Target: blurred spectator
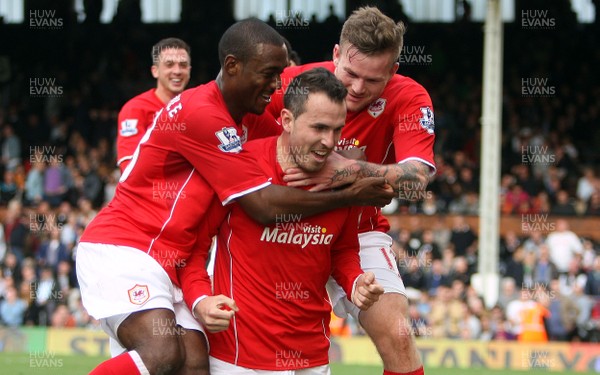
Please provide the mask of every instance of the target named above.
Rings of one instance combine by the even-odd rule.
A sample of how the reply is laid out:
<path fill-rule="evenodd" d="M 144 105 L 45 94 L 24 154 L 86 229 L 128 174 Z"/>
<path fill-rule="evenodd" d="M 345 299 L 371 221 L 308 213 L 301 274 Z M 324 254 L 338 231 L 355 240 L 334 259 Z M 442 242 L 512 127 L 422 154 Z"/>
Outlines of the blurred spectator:
<path fill-rule="evenodd" d="M 71 328 L 76 327 L 76 323 L 75 319 L 71 314 L 67 306 L 63 304 L 59 304 L 56 308 L 52 314 L 51 319 L 51 323 L 50 325 L 54 328 Z"/>
<path fill-rule="evenodd" d="M 8 171 L 13 171 L 21 162 L 21 141 L 17 135 L 14 132 L 13 126 L 10 124 L 5 124 L 2 130 L 2 134 L 1 153 L 2 163 Z"/>
<path fill-rule="evenodd" d="M 20 199 L 20 192 L 18 187 L 15 181 L 15 172 L 12 170 L 5 170 L 3 175 L 3 179 L 0 183 L 0 204 L 4 206 L 8 204 L 9 201 L 16 197 Z"/>
<path fill-rule="evenodd" d="M 27 175 L 25 186 L 25 192 L 24 196 L 25 200 L 25 204 L 30 205 L 35 205 L 39 203 L 43 198 L 44 194 L 44 176 L 45 164 L 42 162 L 33 162 L 32 166 Z"/>
<path fill-rule="evenodd" d="M 459 215 L 454 217 L 453 222 L 451 233 L 450 241 L 454 246 L 454 252 L 455 256 L 462 256 L 467 255 L 467 252 L 472 252 L 476 245 L 476 241 L 477 237 L 468 224 L 463 216 Z"/>
<path fill-rule="evenodd" d="M 437 288 L 437 293 L 436 298 L 432 305 L 432 309 L 429 318 L 432 329 L 432 336 L 435 338 L 458 338 L 460 335 L 459 323 L 463 316 L 464 310 L 463 303 L 452 297 L 451 291 L 447 286 L 441 285 Z"/>
<path fill-rule="evenodd" d="M 432 260 L 432 266 L 430 272 L 425 275 L 424 280 L 425 288 L 430 295 L 435 296 L 437 292 L 438 287 L 443 285 L 447 286 L 451 283 L 445 272 L 443 264 L 441 260 Z"/>
<path fill-rule="evenodd" d="M 467 305 L 463 303 L 462 305 L 463 313 L 462 319 L 459 321 L 460 339 L 467 340 L 473 340 L 479 337 L 481 333 L 482 329 L 480 320 L 474 315 Z"/>
<path fill-rule="evenodd" d="M 441 252 L 438 244 L 434 240 L 434 234 L 432 230 L 427 229 L 423 231 L 421 245 L 418 250 L 417 256 L 421 265 L 430 264 L 426 261 L 429 259 L 441 259 Z"/>
<path fill-rule="evenodd" d="M 500 292 L 499 297 L 497 303 L 502 309 L 506 309 L 509 303 L 519 298 L 519 294 L 517 290 L 517 285 L 514 278 L 510 277 L 503 277 L 500 284 Z"/>
<path fill-rule="evenodd" d="M 500 259 L 506 261 L 512 258 L 513 255 L 517 248 L 521 247 L 521 241 L 513 230 L 507 230 L 501 238 L 500 247 Z"/>
<path fill-rule="evenodd" d="M 14 200 L 9 203 L 4 222 L 4 232 L 7 240 L 9 251 L 15 255 L 17 259 L 17 262 L 21 262 L 28 251 L 27 246 L 27 242 L 29 233 L 29 229 L 23 218 L 22 206 L 20 202 Z"/>
<path fill-rule="evenodd" d="M 66 198 L 69 187 L 69 181 L 67 175 L 69 172 L 58 159 L 52 159 L 44 172 L 44 198 L 52 207 L 56 207 Z"/>
<path fill-rule="evenodd" d="M 519 288 L 523 286 L 525 273 L 524 264 L 523 262 L 525 258 L 525 252 L 522 247 L 518 247 L 514 253 L 512 257 L 506 264 L 504 276 L 508 277 L 513 279 Z"/>
<path fill-rule="evenodd" d="M 557 267 L 560 273 L 567 273 L 570 262 L 576 255 L 580 255 L 582 252 L 582 244 L 578 236 L 569 229 L 569 225 L 567 221 L 563 219 L 558 219 L 556 222 L 556 230 L 549 234 L 546 240 L 550 253 L 550 259 Z"/>
<path fill-rule="evenodd" d="M 539 255 L 540 252 L 539 249 L 542 245 L 545 245 L 545 241 L 544 236 L 542 232 L 537 230 L 531 232 L 527 238 L 523 242 L 523 247 L 526 251 L 533 252 Z"/>
<path fill-rule="evenodd" d="M 593 268 L 587 273 L 587 278 L 584 291 L 585 291 L 585 294 L 595 297 L 600 297 L 600 257 L 596 257 L 593 264 Z"/>
<path fill-rule="evenodd" d="M 58 286 L 54 278 L 52 268 L 48 267 L 43 267 L 40 273 L 40 277 L 39 281 L 35 283 L 32 290 L 35 294 L 35 300 L 38 316 L 37 320 L 39 325 L 50 325 L 50 321 L 52 314 L 56 307 L 57 301 L 60 296 L 60 291 L 58 290 Z"/>
<path fill-rule="evenodd" d="M 555 264 L 551 262 L 548 247 L 545 245 L 540 246 L 539 256 L 537 260 L 534 265 L 533 272 L 533 284 L 540 284 L 545 286 L 549 286 L 552 280 L 557 280 L 559 275 Z M 532 255 L 536 253 L 531 252 Z"/>
<path fill-rule="evenodd" d="M 52 224 L 48 237 L 41 245 L 36 255 L 36 259 L 40 267 L 50 267 L 54 272 L 58 272 L 58 264 L 62 261 L 67 261 L 70 259 L 70 255 L 66 246 L 66 245 L 61 242 L 60 231 L 56 224 Z"/>
<path fill-rule="evenodd" d="M 560 287 L 558 279 L 553 279 L 549 285 L 550 289 L 549 302 L 549 307 L 548 307 L 550 314 L 547 320 L 548 335 L 550 340 L 563 341 L 569 341 L 576 334 L 577 322 L 577 318 L 579 314 L 579 309 L 571 298 L 560 293 Z"/>
<path fill-rule="evenodd" d="M 554 215 L 565 216 L 572 216 L 576 215 L 576 211 L 574 206 L 571 202 L 567 191 L 563 190 L 559 190 L 556 195 L 556 202 L 552 206 L 550 213 Z"/>
<path fill-rule="evenodd" d="M 568 267 L 568 272 L 559 275 L 559 281 L 561 293 L 567 295 L 571 295 L 575 287 L 585 288 L 587 280 L 587 275 L 583 273 L 581 268 L 579 259 L 576 258 L 571 260 Z"/>
<path fill-rule="evenodd" d="M 593 264 L 595 259 L 598 255 L 596 249 L 592 240 L 588 239 L 583 239 L 582 244 L 583 248 L 582 259 L 582 267 L 585 272 L 589 271 L 593 268 Z"/>
<path fill-rule="evenodd" d="M 0 321 L 4 324 L 10 327 L 15 327 L 23 325 L 24 318 L 24 314 L 27 308 L 26 302 L 18 297 L 17 291 L 14 286 L 9 286 L 6 290 L 5 299 L 0 302 Z"/>
<path fill-rule="evenodd" d="M 521 290 L 520 299 L 512 302 L 508 305 L 506 314 L 513 327 L 513 333 L 517 335 L 518 341 L 525 342 L 546 342 L 548 338 L 543 319 L 549 316 L 549 311 L 539 302 L 533 298 L 547 299 L 546 293 L 538 288 L 534 289 L 529 289 L 525 288 Z"/>
<path fill-rule="evenodd" d="M 600 192 L 597 191 L 592 194 L 588 203 L 585 214 L 587 215 L 594 216 L 600 216 Z"/>
<path fill-rule="evenodd" d="M 578 179 L 576 194 L 577 198 L 584 202 L 588 202 L 594 192 L 599 190 L 598 186 L 600 183 L 596 177 L 594 173 L 594 169 L 591 167 L 585 167 L 583 170 L 583 175 Z"/>
<path fill-rule="evenodd" d="M 452 283 L 457 280 L 461 282 L 465 286 L 470 285 L 470 275 L 466 258 L 461 256 L 455 257 L 453 267 L 449 275 L 449 279 L 450 279 Z"/>

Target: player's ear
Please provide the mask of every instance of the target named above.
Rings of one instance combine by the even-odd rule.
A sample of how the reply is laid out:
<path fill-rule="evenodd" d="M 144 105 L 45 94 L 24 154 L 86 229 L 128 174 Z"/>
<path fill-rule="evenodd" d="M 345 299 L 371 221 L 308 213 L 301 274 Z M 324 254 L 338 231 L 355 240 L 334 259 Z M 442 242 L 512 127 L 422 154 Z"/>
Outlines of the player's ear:
<path fill-rule="evenodd" d="M 281 124 L 283 128 L 285 131 L 290 132 L 291 130 L 294 117 L 291 111 L 287 109 L 283 108 L 281 112 Z"/>
<path fill-rule="evenodd" d="M 151 72 L 152 76 L 156 79 L 158 78 L 158 69 L 157 65 L 153 64 L 151 67 Z"/>
<path fill-rule="evenodd" d="M 395 61 L 397 62 L 394 62 L 391 69 L 390 70 L 390 76 L 393 76 L 398 71 L 399 67 L 399 62 Z"/>
<path fill-rule="evenodd" d="M 237 75 L 241 68 L 241 61 L 235 57 L 236 56 L 230 54 L 226 56 L 224 60 L 223 69 L 225 73 L 231 76 L 233 76 Z"/>
<path fill-rule="evenodd" d="M 334 65 L 337 67 L 339 61 L 340 55 L 340 48 L 339 44 L 335 44 L 332 54 L 333 58 Z"/>

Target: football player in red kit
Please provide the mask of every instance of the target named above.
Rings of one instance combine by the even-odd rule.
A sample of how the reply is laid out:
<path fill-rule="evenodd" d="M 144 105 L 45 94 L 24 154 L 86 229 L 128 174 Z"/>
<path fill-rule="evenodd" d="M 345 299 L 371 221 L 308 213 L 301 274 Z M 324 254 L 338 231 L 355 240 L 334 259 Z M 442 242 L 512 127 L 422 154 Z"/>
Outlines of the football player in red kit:
<path fill-rule="evenodd" d="M 426 90 L 411 78 L 396 74 L 399 67 L 398 62 L 403 43 L 404 24 L 395 22 L 373 7 L 364 7 L 355 11 L 343 25 L 339 44 L 333 48 L 333 61 L 305 65 L 287 68 L 282 75 L 282 84 L 291 83 L 291 78 L 304 71 L 317 67 L 323 67 L 333 72 L 349 91 L 346 100 L 348 116 L 336 149 L 359 148 L 364 150 L 368 162 L 342 160 L 344 173 L 336 173 L 332 179 L 330 171 L 325 170 L 322 179 L 313 177 L 300 170 L 290 170 L 286 180 L 293 186 L 319 183 L 328 187 L 332 181 L 349 176 L 385 176 L 392 186 L 401 196 L 416 197 L 425 190 L 430 176 L 436 170 L 433 159 L 434 129 L 433 105 Z M 361 265 L 364 270 L 374 272 L 376 278 L 384 287 L 385 293 L 377 304 L 367 311 L 359 312 L 344 296 L 344 291 L 332 281 L 328 286 L 335 313 L 344 318 L 348 312 L 358 320 L 374 342 L 383 360 L 385 374 L 423 374 L 423 367 L 411 333 L 411 327 L 408 318 L 408 302 L 391 247 L 393 241 L 386 233 L 390 226 L 377 207 L 369 207 L 362 210 L 359 231 Z M 275 94 L 267 110 L 277 116 L 283 107 L 282 89 Z"/>
<path fill-rule="evenodd" d="M 190 79 L 191 66 L 190 47 L 183 40 L 176 38 L 167 38 L 161 40 L 152 47 L 152 57 L 153 63 L 151 67 L 152 76 L 157 80 L 157 86 L 129 100 L 122 108 L 118 116 L 117 145 L 117 163 L 122 173 L 132 158 L 136 147 L 146 131 L 153 121 L 155 114 L 177 95 L 183 92 Z"/>
<path fill-rule="evenodd" d="M 232 323 L 226 331 L 209 334 L 211 375 L 244 374 L 275 374 L 290 373 L 309 375 L 329 374 L 329 325 L 331 305 L 325 288 L 330 273 L 349 297 L 348 302 L 366 311 L 384 291 L 371 273 L 363 274 L 358 256 L 357 213 L 355 208 L 343 208 L 308 217 L 291 215 L 283 216 L 275 224 L 263 225 L 254 221 L 237 205 L 232 205 L 226 218 L 220 227 L 213 282 L 215 294 L 222 294 L 234 299 L 239 310 L 234 314 Z M 284 131 L 281 136 L 250 141 L 243 146 L 255 159 L 257 163 L 274 184 L 284 185 L 283 170 L 296 167 L 310 173 L 321 170 L 338 141 L 346 118 L 345 98 L 347 91 L 331 72 L 320 67 L 303 73 L 295 77 L 285 97 L 285 108 L 280 116 Z M 212 217 L 224 214 L 208 213 Z"/>

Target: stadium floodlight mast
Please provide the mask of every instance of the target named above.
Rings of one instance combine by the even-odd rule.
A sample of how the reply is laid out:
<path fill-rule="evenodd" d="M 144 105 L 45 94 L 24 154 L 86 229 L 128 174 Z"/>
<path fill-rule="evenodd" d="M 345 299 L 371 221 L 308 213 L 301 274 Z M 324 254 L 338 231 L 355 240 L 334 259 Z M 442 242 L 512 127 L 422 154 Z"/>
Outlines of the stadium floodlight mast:
<path fill-rule="evenodd" d="M 483 86 L 482 93 L 482 115 L 481 119 L 482 133 L 480 180 L 479 231 L 478 283 L 480 287 L 479 291 L 483 294 L 486 306 L 490 309 L 497 303 L 499 291 L 499 271 L 498 266 L 499 244 L 499 193 L 501 158 L 501 120 L 503 53 L 503 25 L 501 15 L 501 0 L 488 0 L 488 7 L 484 30 Z"/>

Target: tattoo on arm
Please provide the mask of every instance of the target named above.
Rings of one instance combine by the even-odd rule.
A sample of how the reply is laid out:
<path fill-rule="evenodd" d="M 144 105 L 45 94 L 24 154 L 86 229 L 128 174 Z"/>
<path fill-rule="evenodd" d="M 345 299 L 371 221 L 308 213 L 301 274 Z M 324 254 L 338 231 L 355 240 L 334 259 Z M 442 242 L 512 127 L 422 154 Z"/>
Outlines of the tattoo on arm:
<path fill-rule="evenodd" d="M 411 161 L 401 164 L 379 165 L 366 162 L 358 162 L 357 178 L 374 177 L 383 177 L 387 178 L 393 189 L 397 192 L 404 190 L 425 190 L 429 177 L 429 167 L 423 163 L 416 161 Z"/>

